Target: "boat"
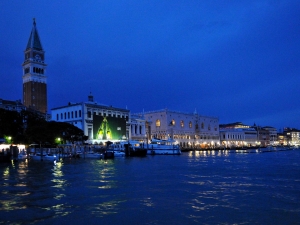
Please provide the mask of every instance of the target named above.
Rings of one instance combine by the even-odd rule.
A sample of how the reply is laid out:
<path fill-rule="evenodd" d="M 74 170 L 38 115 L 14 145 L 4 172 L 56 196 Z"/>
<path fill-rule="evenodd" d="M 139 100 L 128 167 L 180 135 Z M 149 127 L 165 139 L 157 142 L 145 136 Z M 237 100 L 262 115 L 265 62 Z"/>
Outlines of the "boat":
<path fill-rule="evenodd" d="M 37 154 L 32 154 L 30 155 L 30 159 L 36 161 L 47 161 L 56 162 L 56 155 L 46 153 L 40 154 L 42 153 L 35 153 Z"/>
<path fill-rule="evenodd" d="M 150 143 L 149 144 L 145 144 L 145 148 L 147 149 L 147 154 L 150 155 L 179 155 L 181 154 L 181 150 L 179 145 L 175 140 L 171 139 L 166 140 L 158 139 L 152 139 Z"/>
<path fill-rule="evenodd" d="M 80 158 L 93 159 L 100 159 L 104 156 L 103 155 L 102 153 L 94 152 L 84 152 L 84 153 L 77 151 L 77 155 L 78 154 Z"/>
<path fill-rule="evenodd" d="M 107 149 L 108 153 L 110 151 L 114 153 L 114 157 L 125 157 L 125 150 L 124 143 L 126 142 L 116 142 L 111 144 L 110 144 Z"/>
<path fill-rule="evenodd" d="M 18 155 L 18 160 L 23 160 L 27 159 L 27 155 L 25 151 L 21 151 Z"/>
<path fill-rule="evenodd" d="M 115 157 L 134 156 L 146 156 L 147 152 L 147 150 L 142 147 L 142 143 L 141 143 L 138 141 L 130 140 L 132 141 L 124 141 L 116 142 L 110 145 L 109 144 L 108 150 L 114 152 Z"/>
<path fill-rule="evenodd" d="M 146 150 L 143 146 L 143 143 L 141 143 L 137 141 L 130 141 L 125 144 L 124 143 L 125 151 L 125 155 L 128 156 L 138 156 L 142 157 L 147 155 L 147 148 Z"/>

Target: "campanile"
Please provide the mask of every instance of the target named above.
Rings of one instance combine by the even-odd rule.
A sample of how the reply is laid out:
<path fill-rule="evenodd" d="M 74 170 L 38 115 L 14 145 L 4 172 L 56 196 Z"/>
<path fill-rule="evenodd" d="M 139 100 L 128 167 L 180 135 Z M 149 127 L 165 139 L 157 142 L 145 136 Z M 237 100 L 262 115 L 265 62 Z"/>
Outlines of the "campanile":
<path fill-rule="evenodd" d="M 47 113 L 47 81 L 46 70 L 47 64 L 45 64 L 45 52 L 43 49 L 38 33 L 36 25 L 35 19 L 33 19 L 33 25 L 27 45 L 23 55 L 25 55 L 23 65 L 22 63 L 23 71 L 23 104 L 27 107 L 38 111 L 43 113 Z"/>

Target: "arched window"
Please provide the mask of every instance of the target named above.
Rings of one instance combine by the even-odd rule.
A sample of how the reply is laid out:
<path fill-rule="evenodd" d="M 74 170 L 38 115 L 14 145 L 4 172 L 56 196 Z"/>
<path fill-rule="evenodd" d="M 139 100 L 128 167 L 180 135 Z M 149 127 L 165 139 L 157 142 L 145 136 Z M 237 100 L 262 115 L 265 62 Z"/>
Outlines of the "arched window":
<path fill-rule="evenodd" d="M 190 120 L 189 124 L 189 128 L 192 128 L 192 122 Z"/>
<path fill-rule="evenodd" d="M 157 119 L 156 122 L 156 127 L 160 127 L 161 125 L 161 123 L 159 119 Z"/>
<path fill-rule="evenodd" d="M 173 119 L 172 118 L 171 125 L 175 126 L 175 120 Z"/>
<path fill-rule="evenodd" d="M 201 125 L 201 129 L 204 129 L 204 123 L 202 121 Z"/>
<path fill-rule="evenodd" d="M 184 127 L 184 121 L 182 119 L 180 122 L 180 126 L 183 127 Z"/>

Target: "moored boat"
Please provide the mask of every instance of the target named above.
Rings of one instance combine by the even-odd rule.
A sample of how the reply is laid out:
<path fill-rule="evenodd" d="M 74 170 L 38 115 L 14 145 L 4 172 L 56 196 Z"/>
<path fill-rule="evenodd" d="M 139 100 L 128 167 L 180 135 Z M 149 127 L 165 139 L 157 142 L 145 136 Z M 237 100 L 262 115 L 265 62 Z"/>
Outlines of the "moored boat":
<path fill-rule="evenodd" d="M 115 155 L 115 157 L 132 156 L 146 156 L 147 152 L 147 150 L 142 147 L 142 143 L 138 142 L 140 141 L 136 141 L 130 140 L 132 141 L 124 141 L 116 142 L 110 145 L 109 144 L 108 150 L 113 151 Z"/>
<path fill-rule="evenodd" d="M 35 153 L 37 154 L 30 154 L 30 159 L 36 161 L 47 161 L 56 162 L 56 158 L 57 159 L 56 155 L 44 153 L 43 154 L 39 153 Z"/>
<path fill-rule="evenodd" d="M 179 155 L 181 154 L 181 150 L 179 145 L 175 140 L 171 139 L 166 140 L 156 139 L 152 139 L 150 143 L 151 144 L 145 144 L 145 148 L 147 149 L 147 154 L 150 155 Z"/>

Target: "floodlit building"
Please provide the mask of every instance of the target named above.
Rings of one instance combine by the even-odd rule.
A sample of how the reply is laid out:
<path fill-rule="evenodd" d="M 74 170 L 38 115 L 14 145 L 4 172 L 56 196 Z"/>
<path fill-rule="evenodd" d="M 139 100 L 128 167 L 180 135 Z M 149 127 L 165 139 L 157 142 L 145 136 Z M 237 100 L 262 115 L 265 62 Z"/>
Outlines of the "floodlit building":
<path fill-rule="evenodd" d="M 37 29 L 35 19 L 34 19 L 32 28 L 28 43 L 24 52 L 25 59 L 22 65 L 23 69 L 23 103 L 26 107 L 40 112 L 46 114 L 47 112 L 47 84 L 46 69 L 47 65 L 45 63 L 45 52 L 43 49 Z"/>
<path fill-rule="evenodd" d="M 285 128 L 283 133 L 285 137 L 285 143 L 283 144 L 288 145 L 300 145 L 300 130 L 293 128 Z"/>
<path fill-rule="evenodd" d="M 253 128 L 240 122 L 236 122 L 236 123 L 225 124 L 221 124 L 220 127 L 220 137 L 221 145 L 227 147 L 227 148 L 240 147 L 252 147 L 257 146 L 260 144 L 258 140 L 258 135 L 257 131 Z"/>
<path fill-rule="evenodd" d="M 66 122 L 72 124 L 80 129 L 84 131 L 84 135 L 88 136 L 88 142 L 95 144 L 104 143 L 108 141 L 114 141 L 131 139 L 131 131 L 136 129 L 137 132 L 133 133 L 135 138 L 146 135 L 141 132 L 145 131 L 145 126 L 142 126 L 142 120 L 130 120 L 130 111 L 126 109 L 118 108 L 107 105 L 101 104 L 95 102 L 92 95 L 88 95 L 88 102 L 74 103 L 70 103 L 64 106 L 53 108 L 51 112 L 52 121 L 62 122 Z M 135 128 L 130 128 L 131 124 L 133 124 Z"/>
<path fill-rule="evenodd" d="M 143 115 L 146 122 L 146 131 L 147 139 L 149 140 L 153 138 L 166 139 L 172 138 L 180 144 L 184 148 L 206 148 L 215 147 L 219 145 L 219 120 L 217 117 L 203 116 L 198 114 L 197 112 L 193 113 L 184 113 L 166 109 L 164 109 L 155 111 L 138 113 L 134 115 Z"/>
<path fill-rule="evenodd" d="M 263 127 L 263 129 L 269 131 L 269 144 L 272 145 L 278 145 L 279 143 L 277 137 L 277 129 L 273 127 L 267 126 L 265 127 Z"/>

